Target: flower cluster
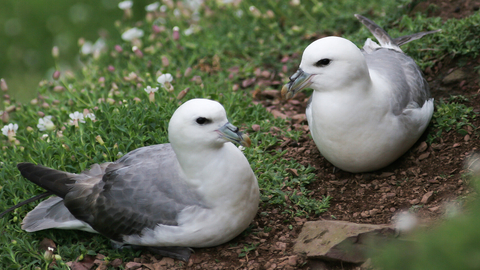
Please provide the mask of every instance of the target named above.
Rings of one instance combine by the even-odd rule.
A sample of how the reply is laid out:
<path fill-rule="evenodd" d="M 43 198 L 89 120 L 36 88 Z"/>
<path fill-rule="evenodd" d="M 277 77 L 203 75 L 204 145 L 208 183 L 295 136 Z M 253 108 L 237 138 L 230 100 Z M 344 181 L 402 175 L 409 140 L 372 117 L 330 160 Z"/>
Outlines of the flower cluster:
<path fill-rule="evenodd" d="M 79 125 L 79 123 L 85 123 L 85 119 L 88 118 L 89 118 L 93 121 L 95 121 L 95 115 L 87 110 L 84 110 L 83 114 L 77 111 L 76 111 L 73 113 L 69 114 L 70 119 L 69 122 L 70 125 L 75 125 L 77 128 Z"/>

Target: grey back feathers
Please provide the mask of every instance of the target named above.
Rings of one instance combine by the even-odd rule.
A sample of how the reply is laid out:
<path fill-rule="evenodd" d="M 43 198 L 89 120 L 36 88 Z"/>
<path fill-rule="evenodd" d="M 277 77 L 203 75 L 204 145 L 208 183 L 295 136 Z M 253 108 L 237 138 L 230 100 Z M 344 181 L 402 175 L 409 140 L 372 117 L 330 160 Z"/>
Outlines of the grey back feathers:
<path fill-rule="evenodd" d="M 28 180 L 30 176 L 44 188 L 53 192 L 65 200 L 50 200 L 49 204 L 32 211 L 30 217 L 24 220 L 24 227 L 31 231 L 43 229 L 37 225 L 35 220 L 42 220 L 38 217 L 44 214 L 50 218 L 55 210 L 62 212 L 67 209 L 75 219 L 86 222 L 96 231 L 114 240 L 121 241 L 122 235 L 140 234 L 145 227 L 152 229 L 159 224 L 176 225 L 177 214 L 186 207 L 195 207 L 206 208 L 201 202 L 201 198 L 188 186 L 180 172 L 179 165 L 170 144 L 164 144 L 139 148 L 127 154 L 114 163 L 94 164 L 91 169 L 78 174 L 71 174 L 58 171 L 41 166 L 23 163 L 19 168 Z M 55 208 L 46 211 L 47 206 Z M 66 208 L 62 209 L 62 203 Z"/>
<path fill-rule="evenodd" d="M 425 102 L 431 97 L 430 95 L 428 82 L 423 78 L 422 73 L 412 58 L 403 53 L 394 51 L 389 49 L 380 48 L 370 53 L 364 52 L 366 62 L 370 70 L 374 70 L 375 71 L 391 83 L 391 85 L 395 87 L 392 92 L 392 108 L 395 115 L 401 114 L 405 108 L 415 107 L 416 108 L 422 107 Z"/>
<path fill-rule="evenodd" d="M 392 93 L 392 103 L 393 113 L 397 115 L 401 114 L 405 108 L 421 108 L 426 101 L 431 98 L 428 82 L 424 78 L 421 71 L 412 58 L 402 52 L 399 46 L 420 38 L 428 34 L 436 33 L 441 30 L 422 32 L 393 39 L 389 36 L 387 32 L 371 20 L 356 13 L 355 17 L 366 26 L 379 42 L 381 46 L 376 47 L 371 45 L 372 43 L 367 41 L 362 51 L 365 57 L 369 69 L 375 71 L 391 83 L 395 88 Z"/>

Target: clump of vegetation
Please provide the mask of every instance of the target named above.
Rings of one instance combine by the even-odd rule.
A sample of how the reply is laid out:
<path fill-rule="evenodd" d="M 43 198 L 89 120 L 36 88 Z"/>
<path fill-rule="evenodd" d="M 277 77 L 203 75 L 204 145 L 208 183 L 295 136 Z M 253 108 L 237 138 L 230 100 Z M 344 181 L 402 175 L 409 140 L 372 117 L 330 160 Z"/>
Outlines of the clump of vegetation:
<path fill-rule="evenodd" d="M 468 200 L 465 209 L 463 213 L 458 213 L 433 229 L 428 231 L 420 230 L 409 236 L 409 239 L 415 239 L 414 241 L 406 240 L 399 240 L 382 247 L 375 247 L 379 252 L 373 258 L 374 264 L 381 269 L 397 270 L 408 270 L 412 269 L 437 270 L 460 269 L 458 270 L 476 269 L 480 269 L 480 249 L 478 243 L 480 240 L 480 231 L 477 229 L 480 224 L 480 216 L 477 214 L 480 209 L 480 201 L 477 197 Z M 477 192 L 480 192 L 480 176 L 478 175 L 471 180 Z"/>
<path fill-rule="evenodd" d="M 452 96 L 446 103 L 444 99 L 442 99 L 436 104 L 436 108 L 432 118 L 431 124 L 434 129 L 437 133 L 432 133 L 428 135 L 427 142 L 432 143 L 436 138 L 440 138 L 443 132 L 448 132 L 452 130 L 455 130 L 462 135 L 468 134 L 468 131 L 464 129 L 467 126 L 474 127 L 471 122 L 475 119 L 476 115 L 472 107 L 468 107 L 464 104 L 456 100 L 461 99 L 464 97 L 456 96 Z"/>

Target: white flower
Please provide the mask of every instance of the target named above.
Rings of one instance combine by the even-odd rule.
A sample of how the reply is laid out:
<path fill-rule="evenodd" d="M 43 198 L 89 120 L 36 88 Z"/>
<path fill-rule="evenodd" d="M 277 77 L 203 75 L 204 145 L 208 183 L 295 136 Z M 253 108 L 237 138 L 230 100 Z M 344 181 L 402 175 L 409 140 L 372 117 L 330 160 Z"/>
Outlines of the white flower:
<path fill-rule="evenodd" d="M 173 80 L 173 76 L 169 73 L 168 73 L 160 75 L 157 79 L 157 82 L 163 85 L 167 82 L 171 82 Z"/>
<path fill-rule="evenodd" d="M 159 88 L 158 87 L 152 88 L 151 86 L 147 86 L 144 90 L 149 94 L 153 93 L 158 91 Z"/>
<path fill-rule="evenodd" d="M 81 49 L 81 53 L 85 55 L 91 54 L 93 51 L 93 46 L 92 42 L 88 41 L 87 41 L 82 45 Z"/>
<path fill-rule="evenodd" d="M 165 89 L 169 92 L 172 92 L 174 89 L 173 85 L 170 83 L 173 79 L 173 76 L 169 73 L 168 73 L 160 75 L 157 79 L 157 82 Z"/>
<path fill-rule="evenodd" d="M 69 114 L 70 119 L 69 124 L 72 125 L 78 126 L 78 123 L 85 123 L 84 116 L 83 114 L 77 111 L 76 111 L 73 113 Z"/>
<path fill-rule="evenodd" d="M 96 119 L 95 115 L 93 113 L 89 113 L 85 114 L 84 112 L 84 119 L 88 118 L 92 120 L 93 121 L 97 120 Z"/>
<path fill-rule="evenodd" d="M 18 130 L 18 126 L 19 125 L 10 123 L 2 128 L 2 133 L 6 136 L 7 136 L 9 141 L 11 142 L 15 142 L 16 131 Z"/>
<path fill-rule="evenodd" d="M 121 35 L 122 39 L 126 41 L 130 41 L 134 39 L 139 39 L 137 38 L 143 37 L 144 33 L 144 31 L 135 27 L 126 31 Z"/>
<path fill-rule="evenodd" d="M 152 12 L 156 11 L 159 7 L 160 6 L 159 2 L 155 2 L 151 4 L 150 4 L 145 7 L 145 10 L 148 12 Z"/>
<path fill-rule="evenodd" d="M 188 36 L 198 31 L 199 29 L 200 28 L 196 25 L 193 25 L 192 23 L 188 29 L 184 30 L 184 35 L 187 36 Z"/>
<path fill-rule="evenodd" d="M 239 9 L 239 10 L 236 11 L 235 14 L 236 17 L 241 18 L 243 15 L 243 11 Z"/>
<path fill-rule="evenodd" d="M 173 13 L 175 17 L 180 17 L 181 13 L 179 9 L 174 9 L 174 12 Z"/>
<path fill-rule="evenodd" d="M 49 130 L 49 131 L 55 129 L 55 126 L 53 122 L 51 121 L 52 117 L 53 116 L 49 115 L 42 118 L 41 117 L 38 121 L 37 127 L 40 131 L 44 131 Z"/>
<path fill-rule="evenodd" d="M 4 135 L 9 137 L 10 138 L 11 136 L 15 136 L 16 132 L 18 129 L 18 124 L 14 124 L 10 123 L 10 124 L 4 126 L 1 130 Z"/>
<path fill-rule="evenodd" d="M 133 6 L 133 2 L 131 1 L 123 1 L 119 3 L 118 6 L 120 9 L 124 10 L 129 9 Z"/>
<path fill-rule="evenodd" d="M 166 5 L 162 5 L 161 7 L 160 5 L 160 11 L 164 13 L 165 12 L 167 11 L 168 7 Z"/>
<path fill-rule="evenodd" d="M 101 38 L 100 38 L 93 44 L 92 42 L 88 41 L 87 41 L 82 45 L 81 49 L 81 53 L 85 55 L 91 54 L 95 52 L 98 52 L 104 49 L 106 46 L 105 40 Z"/>
<path fill-rule="evenodd" d="M 198 11 L 203 3 L 203 0 L 186 0 L 185 2 L 188 8 L 193 11 Z"/>

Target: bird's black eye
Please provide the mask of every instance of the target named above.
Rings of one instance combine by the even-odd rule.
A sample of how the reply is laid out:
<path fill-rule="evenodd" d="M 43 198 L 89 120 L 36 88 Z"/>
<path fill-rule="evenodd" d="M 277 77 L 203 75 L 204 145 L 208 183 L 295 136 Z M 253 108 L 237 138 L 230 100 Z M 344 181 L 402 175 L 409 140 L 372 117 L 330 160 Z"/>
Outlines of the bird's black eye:
<path fill-rule="evenodd" d="M 315 65 L 317 67 L 323 67 L 329 65 L 331 61 L 330 59 L 325 58 L 323 59 L 322 59 L 316 62 Z"/>
<path fill-rule="evenodd" d="M 198 117 L 196 120 L 197 123 L 201 125 L 210 123 L 212 121 L 204 117 Z"/>

